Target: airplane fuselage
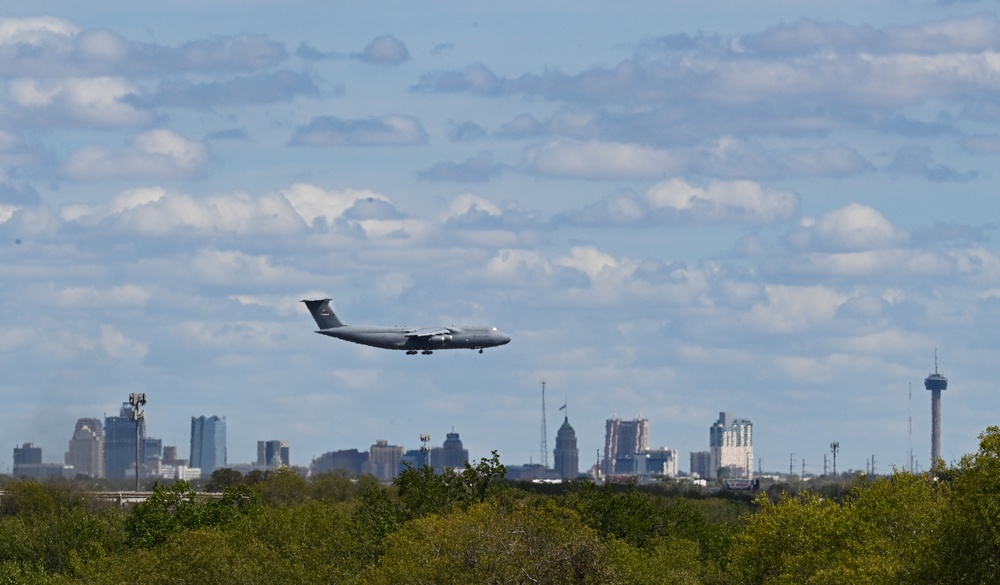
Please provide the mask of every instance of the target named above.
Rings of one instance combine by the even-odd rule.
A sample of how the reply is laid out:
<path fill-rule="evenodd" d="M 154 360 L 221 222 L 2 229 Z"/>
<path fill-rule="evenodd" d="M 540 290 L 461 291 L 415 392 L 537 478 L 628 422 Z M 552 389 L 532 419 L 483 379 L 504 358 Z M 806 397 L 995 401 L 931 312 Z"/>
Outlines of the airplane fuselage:
<path fill-rule="evenodd" d="M 479 350 L 481 354 L 483 349 L 508 344 L 511 338 L 493 326 L 454 326 L 429 328 L 372 326 L 366 325 L 346 325 L 337 318 L 329 304 L 329 299 L 304 300 L 320 328 L 317 333 L 355 343 L 389 350 L 402 350 L 409 354 L 421 353 L 430 355 L 434 350 L 453 349 L 468 349 Z"/>
<path fill-rule="evenodd" d="M 385 349 L 422 351 L 427 350 L 454 349 L 479 349 L 493 347 L 508 343 L 510 338 L 493 327 L 448 327 L 446 332 L 435 335 L 420 337 L 412 335 L 420 329 L 404 327 L 346 326 L 319 330 L 317 333 L 360 344 Z"/>

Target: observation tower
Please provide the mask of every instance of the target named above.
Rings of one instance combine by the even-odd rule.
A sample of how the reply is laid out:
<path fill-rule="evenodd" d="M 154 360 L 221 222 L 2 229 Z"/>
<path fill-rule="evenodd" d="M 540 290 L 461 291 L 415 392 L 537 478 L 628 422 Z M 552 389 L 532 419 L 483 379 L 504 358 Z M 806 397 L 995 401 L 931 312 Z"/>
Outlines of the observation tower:
<path fill-rule="evenodd" d="M 931 461 L 931 471 L 937 470 L 941 456 L 941 392 L 947 389 L 948 382 L 946 377 L 938 373 L 937 360 L 937 355 L 935 350 L 935 371 L 924 380 L 925 388 L 933 393 L 931 402 L 932 414 Z"/>

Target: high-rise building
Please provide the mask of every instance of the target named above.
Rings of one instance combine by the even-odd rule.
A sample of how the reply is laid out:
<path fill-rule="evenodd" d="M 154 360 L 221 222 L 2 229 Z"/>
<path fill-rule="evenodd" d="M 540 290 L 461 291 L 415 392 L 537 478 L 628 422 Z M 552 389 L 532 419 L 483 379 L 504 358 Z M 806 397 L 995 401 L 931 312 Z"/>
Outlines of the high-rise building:
<path fill-rule="evenodd" d="M 330 473 L 340 471 L 345 471 L 352 475 L 358 475 L 362 473 L 362 469 L 368 460 L 369 454 L 355 449 L 349 449 L 325 453 L 312 461 L 311 468 L 311 472 L 314 476 L 323 473 Z"/>
<path fill-rule="evenodd" d="M 676 477 L 678 470 L 678 453 L 676 449 L 671 449 L 666 447 L 662 447 L 657 449 L 652 449 L 638 455 L 637 460 L 641 460 L 641 469 L 636 471 L 649 475 L 660 475 L 670 477 Z"/>
<path fill-rule="evenodd" d="M 557 432 L 554 453 L 554 469 L 559 478 L 566 479 L 572 479 L 577 477 L 579 473 L 579 453 L 575 431 L 572 426 L 568 423 L 568 417 L 564 417 L 564 421 Z"/>
<path fill-rule="evenodd" d="M 290 466 L 290 445 L 288 441 L 278 440 L 271 440 L 267 441 L 258 441 L 257 446 L 258 457 L 257 460 L 257 465 L 263 467 L 273 467 Z"/>
<path fill-rule="evenodd" d="M 191 417 L 190 460 L 190 467 L 201 469 L 202 477 L 208 477 L 217 469 L 227 465 L 226 440 L 226 417 L 210 416 Z"/>
<path fill-rule="evenodd" d="M 465 465 L 468 461 L 468 451 L 464 449 L 458 433 L 452 432 L 446 434 L 446 439 L 441 447 L 432 448 L 430 455 L 431 466 L 435 471 L 439 473 L 443 472 L 445 468 L 457 469 L 459 470 L 464 469 Z"/>
<path fill-rule="evenodd" d="M 711 460 L 711 453 L 708 451 L 690 452 L 690 475 L 705 479 L 713 476 L 710 471 L 712 467 Z"/>
<path fill-rule="evenodd" d="M 25 477 L 34 479 L 38 481 L 65 477 L 65 470 L 63 465 L 57 464 L 42 464 L 42 451 L 40 447 L 36 447 L 31 443 L 25 443 L 20 447 L 14 447 L 14 464 L 12 474 L 16 477 Z"/>
<path fill-rule="evenodd" d="M 73 467 L 73 475 L 78 476 L 84 476 L 92 478 L 104 478 L 104 439 L 103 426 L 99 419 L 93 418 L 82 418 L 77 421 L 73 435 L 69 442 L 68 450 L 64 457 L 65 464 Z"/>
<path fill-rule="evenodd" d="M 399 467 L 404 451 L 403 446 L 388 445 L 387 440 L 378 440 L 370 448 L 368 460 L 362 465 L 362 473 L 367 473 L 373 475 L 381 481 L 391 481 L 397 477 Z"/>
<path fill-rule="evenodd" d="M 606 420 L 606 432 L 604 456 L 602 471 L 605 475 L 614 475 L 617 471 L 617 459 L 627 459 L 632 457 L 636 454 L 648 450 L 649 438 L 649 424 L 646 418 L 638 418 L 628 422 L 615 417 Z"/>
<path fill-rule="evenodd" d="M 15 447 L 13 457 L 15 466 L 22 465 L 38 465 L 42 463 L 42 451 L 40 447 L 34 446 L 34 443 L 25 443 L 20 447 Z"/>
<path fill-rule="evenodd" d="M 118 416 L 106 416 L 104 423 L 104 477 L 111 479 L 123 479 L 130 476 L 134 477 L 136 450 L 136 421 L 132 419 L 133 407 L 129 402 L 123 402 Z M 144 418 L 138 421 L 140 441 L 146 437 Z"/>
<path fill-rule="evenodd" d="M 721 477 L 733 478 L 752 477 L 753 449 L 752 443 L 753 427 L 751 421 L 744 419 L 734 419 L 730 413 L 720 412 L 719 420 L 710 427 L 710 444 L 711 466 L 709 470 L 710 474 L 708 478 L 713 479 Z"/>

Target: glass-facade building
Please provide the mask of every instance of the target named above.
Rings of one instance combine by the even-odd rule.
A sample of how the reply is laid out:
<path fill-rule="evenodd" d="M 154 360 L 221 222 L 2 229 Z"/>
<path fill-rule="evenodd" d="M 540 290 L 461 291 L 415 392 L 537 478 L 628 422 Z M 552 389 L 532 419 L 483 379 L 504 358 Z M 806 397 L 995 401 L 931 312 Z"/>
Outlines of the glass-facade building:
<path fill-rule="evenodd" d="M 210 476 L 216 469 L 225 467 L 227 463 L 226 444 L 226 422 L 225 417 L 213 416 L 209 417 L 201 416 L 191 418 L 190 463 L 191 468 L 200 468 L 203 477 Z"/>

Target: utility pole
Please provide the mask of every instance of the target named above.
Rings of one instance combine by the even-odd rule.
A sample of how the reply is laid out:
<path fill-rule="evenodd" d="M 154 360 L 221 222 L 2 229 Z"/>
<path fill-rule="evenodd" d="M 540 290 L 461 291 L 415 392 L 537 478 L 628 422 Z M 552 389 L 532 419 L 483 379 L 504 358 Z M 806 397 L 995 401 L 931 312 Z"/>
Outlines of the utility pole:
<path fill-rule="evenodd" d="M 146 404 L 146 393 L 131 393 L 129 396 L 129 402 L 132 407 L 132 417 L 135 424 L 136 447 L 135 458 L 135 492 L 139 492 L 140 482 L 140 453 L 141 449 L 140 430 L 141 423 L 144 418 L 144 413 L 140 408 Z"/>

